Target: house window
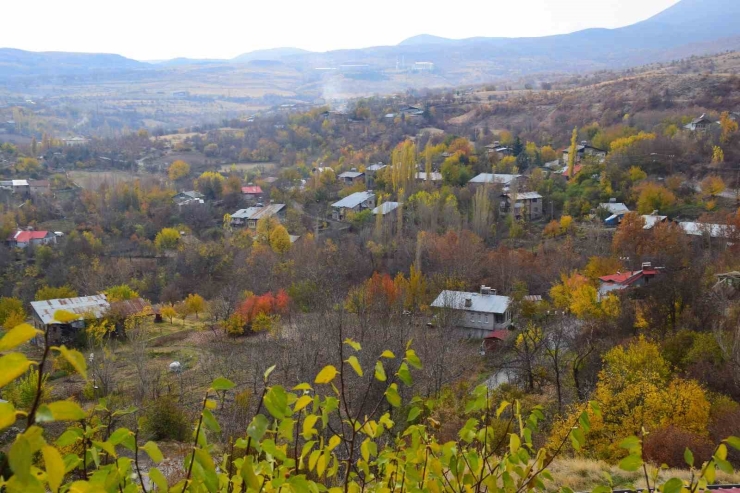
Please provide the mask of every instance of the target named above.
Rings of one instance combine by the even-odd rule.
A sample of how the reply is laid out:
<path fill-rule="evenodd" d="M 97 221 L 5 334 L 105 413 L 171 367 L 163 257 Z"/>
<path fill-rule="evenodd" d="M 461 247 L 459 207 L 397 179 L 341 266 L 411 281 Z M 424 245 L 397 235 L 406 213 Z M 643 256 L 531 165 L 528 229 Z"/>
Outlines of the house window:
<path fill-rule="evenodd" d="M 532 201 L 532 203 L 537 203 L 538 201 L 538 199 L 537 198 L 533 198 Z"/>
<path fill-rule="evenodd" d="M 488 324 L 489 322 L 489 316 L 487 313 L 485 316 L 485 324 Z"/>

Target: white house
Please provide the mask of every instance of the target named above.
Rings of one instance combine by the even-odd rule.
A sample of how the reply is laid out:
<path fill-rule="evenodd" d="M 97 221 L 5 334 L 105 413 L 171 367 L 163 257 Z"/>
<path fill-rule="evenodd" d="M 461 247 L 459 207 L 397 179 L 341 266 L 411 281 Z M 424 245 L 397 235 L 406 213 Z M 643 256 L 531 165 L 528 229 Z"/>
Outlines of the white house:
<path fill-rule="evenodd" d="M 348 212 L 359 212 L 366 209 L 371 209 L 375 208 L 376 202 L 376 198 L 375 194 L 369 191 L 363 191 L 354 193 L 331 205 L 332 209 L 332 218 L 340 221 L 345 220 Z"/>
<path fill-rule="evenodd" d="M 454 314 L 454 325 L 462 329 L 463 336 L 473 338 L 484 338 L 494 331 L 508 328 L 513 323 L 510 309 L 511 301 L 510 297 L 497 295 L 495 290 L 482 285 L 479 293 L 443 290 L 430 306 L 442 310 L 451 310 Z"/>

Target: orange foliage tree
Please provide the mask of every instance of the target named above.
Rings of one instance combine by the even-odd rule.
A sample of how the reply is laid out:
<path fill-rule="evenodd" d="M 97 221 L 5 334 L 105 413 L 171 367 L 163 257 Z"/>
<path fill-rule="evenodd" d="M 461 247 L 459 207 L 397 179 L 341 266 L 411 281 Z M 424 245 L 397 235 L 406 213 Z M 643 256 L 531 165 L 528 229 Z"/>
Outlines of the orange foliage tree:
<path fill-rule="evenodd" d="M 247 326 L 251 326 L 255 319 L 261 315 L 266 316 L 287 314 L 290 302 L 290 298 L 285 291 L 281 289 L 275 295 L 271 292 L 261 295 L 252 295 L 247 297 L 238 308 L 237 312 L 242 318 Z"/>

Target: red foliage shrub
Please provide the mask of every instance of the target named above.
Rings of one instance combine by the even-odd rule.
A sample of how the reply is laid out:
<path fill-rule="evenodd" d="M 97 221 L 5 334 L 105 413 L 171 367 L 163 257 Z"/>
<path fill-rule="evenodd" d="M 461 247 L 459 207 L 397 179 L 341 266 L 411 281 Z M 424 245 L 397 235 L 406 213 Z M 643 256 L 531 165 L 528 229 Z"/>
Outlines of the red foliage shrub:
<path fill-rule="evenodd" d="M 667 427 L 653 431 L 648 435 L 643 444 L 643 454 L 646 461 L 659 465 L 666 464 L 670 467 L 687 468 L 684 458 L 684 452 L 687 447 L 692 451 L 695 464 L 700 464 L 710 458 L 715 446 L 709 438 L 674 427 Z"/>
<path fill-rule="evenodd" d="M 281 289 L 275 296 L 272 292 L 261 295 L 254 295 L 247 298 L 239 307 L 237 311 L 244 319 L 249 326 L 257 316 L 262 314 L 267 315 L 278 314 L 282 314 L 286 313 L 290 302 L 290 298 L 285 291 Z"/>

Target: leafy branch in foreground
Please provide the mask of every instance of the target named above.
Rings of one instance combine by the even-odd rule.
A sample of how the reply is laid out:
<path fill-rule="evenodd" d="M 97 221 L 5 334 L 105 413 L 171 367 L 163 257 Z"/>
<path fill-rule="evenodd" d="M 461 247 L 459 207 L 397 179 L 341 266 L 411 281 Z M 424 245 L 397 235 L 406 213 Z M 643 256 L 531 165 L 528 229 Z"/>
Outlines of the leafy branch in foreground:
<path fill-rule="evenodd" d="M 26 429 L 17 435 L 6 457 L 12 474 L 0 481 L 0 487 L 9 492 L 152 492 L 256 492 L 281 491 L 312 492 L 409 491 L 455 492 L 486 491 L 514 493 L 553 488 L 547 468 L 568 442 L 578 451 L 584 444 L 591 425 L 589 416 L 600 415 L 600 409 L 593 403 L 573 420 L 569 431 L 554 448 L 535 448 L 533 438 L 545 416 L 540 408 L 534 408 L 528 416 L 523 416 L 518 402 L 494 404 L 485 385 L 475 388 L 465 405 L 467 420 L 453 441 L 440 442 L 435 432 L 440 424 L 434 419 L 435 401 L 414 397 L 404 404 L 402 394 L 413 382 L 412 372 L 422 364 L 409 343 L 402 357 L 385 350 L 367 372 L 360 363 L 361 344 L 349 339 L 341 343 L 339 368 L 331 364 L 323 368 L 311 383 L 303 382 L 289 390 L 279 385 L 268 385 L 273 366 L 263 374 L 264 386 L 256 414 L 246 428 L 246 434 L 223 451 L 208 441 L 222 432 L 214 413 L 218 402 L 210 397 L 232 392 L 236 384 L 224 378 L 216 378 L 204 396 L 191 447 L 183 461 L 184 478 L 172 485 L 156 466 L 146 470 L 140 458 L 143 451 L 155 465 L 165 458 L 154 441 L 139 445 L 139 431 L 114 427 L 119 418 L 136 410 L 111 411 L 105 398 L 87 411 L 71 400 L 40 404 L 40 387 L 29 413 L 16 410 L 11 403 L 0 403 L 0 429 L 6 429 L 25 417 Z M 716 470 L 732 471 L 727 458 L 728 446 L 740 449 L 740 438 L 730 437 L 718 445 L 711 459 L 700 466 L 693 463 L 693 455 L 687 449 L 685 459 L 692 472 L 690 481 L 672 478 L 661 484 L 657 473 L 650 475 L 642 457 L 642 441 L 632 436 L 619 444 L 628 454 L 619 465 L 626 471 L 643 470 L 647 487 L 669 493 L 695 493 L 713 482 Z M 25 373 L 34 364 L 19 352 L 8 352 L 41 334 L 35 328 L 22 324 L 5 334 L 0 343 L 0 389 Z M 40 375 L 51 351 L 66 359 L 84 379 L 88 378 L 85 359 L 78 351 L 48 345 L 38 366 Z M 72 423 L 52 444 L 44 437 L 44 424 L 62 420 Z M 348 400 L 349 380 L 363 384 L 358 403 Z M 600 486 L 593 490 L 599 493 L 611 491 L 611 485 Z"/>

